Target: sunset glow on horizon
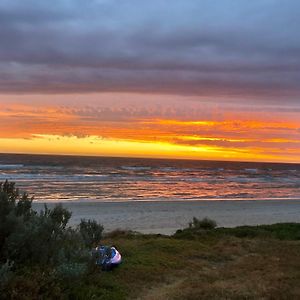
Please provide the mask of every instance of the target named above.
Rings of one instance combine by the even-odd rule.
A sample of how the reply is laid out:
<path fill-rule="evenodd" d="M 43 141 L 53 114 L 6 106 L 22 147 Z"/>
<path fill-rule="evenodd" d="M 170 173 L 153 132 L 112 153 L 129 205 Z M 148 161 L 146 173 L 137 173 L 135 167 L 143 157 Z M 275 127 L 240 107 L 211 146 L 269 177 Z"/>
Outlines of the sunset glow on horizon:
<path fill-rule="evenodd" d="M 168 1 L 94 1 L 90 3 L 79 0 L 74 2 L 54 0 L 54 3 L 27 1 L 4 1 L 0 3 L 1 22 L 0 73 L 0 153 L 22 153 L 171 158 L 242 161 L 288 162 L 300 163 L 300 64 L 298 31 L 300 24 L 297 12 L 300 8 L 299 2 L 291 0 L 284 5 L 278 1 L 243 1 L 224 0 L 221 4 L 216 1 L 191 1 L 187 3 Z"/>
<path fill-rule="evenodd" d="M 185 110 L 191 110 L 191 116 L 186 116 L 186 112 L 180 109 L 180 99 L 170 101 L 169 96 L 161 95 L 164 105 L 154 101 L 147 105 L 138 103 L 139 99 L 146 100 L 150 96 L 139 94 L 126 95 L 124 101 L 125 105 L 113 103 L 115 99 L 125 95 L 108 94 L 86 95 L 86 99 L 92 98 L 90 107 L 79 103 L 70 105 L 68 101 L 74 95 L 47 96 L 31 95 L 35 101 L 31 106 L 27 100 L 30 96 L 3 95 L 1 99 L 0 116 L 0 125 L 2 129 L 0 133 L 0 148 L 2 153 L 62 154 L 73 155 L 114 156 L 219 160 L 253 161 L 300 162 L 299 151 L 300 147 L 299 134 L 300 122 L 294 112 L 280 113 L 280 120 L 275 120 L 279 112 L 274 112 L 266 117 L 264 112 L 244 112 L 242 106 L 232 111 L 232 104 L 222 105 L 222 110 L 214 105 L 206 104 L 205 112 L 201 112 L 202 102 L 198 102 L 194 99 L 180 98 L 185 101 Z M 51 97 L 65 99 L 51 105 Z M 26 104 L 14 103 L 12 99 L 25 99 Z M 6 103 L 2 99 L 10 99 Z"/>

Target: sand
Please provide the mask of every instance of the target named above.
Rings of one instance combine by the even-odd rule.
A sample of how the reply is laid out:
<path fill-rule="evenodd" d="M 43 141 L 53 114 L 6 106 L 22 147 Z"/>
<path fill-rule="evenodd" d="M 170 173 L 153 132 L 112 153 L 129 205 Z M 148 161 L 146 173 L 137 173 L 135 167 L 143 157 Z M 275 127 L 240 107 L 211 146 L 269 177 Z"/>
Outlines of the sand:
<path fill-rule="evenodd" d="M 90 219 L 94 219 L 100 222 L 104 225 L 106 231 L 110 231 L 118 228 L 138 231 L 144 233 L 151 233 L 172 234 L 178 229 L 186 227 L 194 216 L 198 218 L 208 217 L 216 221 L 219 226 L 232 227 L 242 225 L 248 225 L 269 224 L 281 222 L 300 222 L 300 199 L 298 200 L 265 200 L 249 201 L 245 200 L 237 201 L 185 201 L 133 202 L 64 202 L 63 205 L 72 211 L 71 225 L 75 225 L 79 223 L 81 218 Z M 38 210 L 43 208 L 44 203 L 34 203 L 34 208 Z M 47 203 L 50 207 L 54 204 Z"/>

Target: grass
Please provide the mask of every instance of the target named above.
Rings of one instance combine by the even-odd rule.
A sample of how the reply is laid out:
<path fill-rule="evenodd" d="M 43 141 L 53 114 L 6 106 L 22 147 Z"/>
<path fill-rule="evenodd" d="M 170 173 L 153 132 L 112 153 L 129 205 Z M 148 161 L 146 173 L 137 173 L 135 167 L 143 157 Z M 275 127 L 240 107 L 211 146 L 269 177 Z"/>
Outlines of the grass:
<path fill-rule="evenodd" d="M 23 299 L 129 299 L 175 299 L 300 299 L 300 224 L 294 223 L 254 226 L 245 226 L 233 228 L 219 228 L 205 229 L 195 226 L 179 231 L 173 236 L 147 235 L 129 231 L 116 230 L 104 236 L 103 244 L 114 245 L 121 251 L 123 258 L 122 265 L 110 272 L 102 272 L 96 267 L 84 277 L 66 279 L 40 269 L 21 269 L 8 288 L 10 292 L 8 298 L 3 294 L 3 299 L 19 299 L 21 294 Z"/>
<path fill-rule="evenodd" d="M 233 228 L 220 228 L 209 230 L 193 231 L 193 229 L 187 229 L 180 232 L 171 237 L 156 235 L 140 235 L 121 231 L 119 235 L 115 232 L 112 237 L 108 237 L 102 242 L 116 245 L 122 252 L 124 259 L 123 265 L 111 272 L 99 274 L 99 288 L 107 291 L 100 299 L 229 299 L 300 299 L 300 242 L 299 238 L 300 224 L 276 224 L 265 226 L 248 226 Z"/>
<path fill-rule="evenodd" d="M 177 232 L 174 236 L 146 235 L 130 231 L 118 230 L 105 235 L 102 243 L 116 246 L 122 254 L 123 258 L 122 265 L 110 272 L 103 272 L 96 268 L 85 277 L 75 278 L 68 281 L 62 278 L 51 278 L 39 269 L 26 271 L 22 270 L 10 288 L 11 293 L 9 299 L 19 299 L 19 294 L 24 299 L 138 299 L 175 299 L 300 299 L 300 224 L 294 223 L 270 225 L 204 229 L 200 227 L 191 227 Z"/>
<path fill-rule="evenodd" d="M 200 238 L 211 236 L 220 237 L 228 235 L 243 238 L 272 238 L 284 240 L 300 240 L 300 223 L 280 223 L 276 224 L 270 225 L 246 226 L 241 226 L 233 228 L 226 228 L 220 227 L 213 230 L 203 230 L 203 228 L 196 227 L 192 227 L 177 231 L 174 237 L 190 239 Z"/>
<path fill-rule="evenodd" d="M 52 209 L 46 208 L 39 213 L 31 209 L 32 199 L 26 194 L 20 195 L 14 184 L 7 182 L 0 184 L 0 299 L 7 299 L 110 299 L 237 299 L 300 299 L 300 223 L 291 223 L 256 226 L 245 226 L 233 228 L 216 228 L 216 222 L 207 218 L 200 220 L 194 217 L 188 228 L 176 232 L 173 236 L 147 235 L 121 229 L 102 235 L 103 225 L 91 220 L 82 220 L 78 228 L 71 228 L 67 226 L 71 213 L 58 204 Z M 102 244 L 115 245 L 120 251 L 123 257 L 123 264 L 110 272 L 103 272 L 96 265 L 90 252 L 92 248 L 100 239 Z"/>

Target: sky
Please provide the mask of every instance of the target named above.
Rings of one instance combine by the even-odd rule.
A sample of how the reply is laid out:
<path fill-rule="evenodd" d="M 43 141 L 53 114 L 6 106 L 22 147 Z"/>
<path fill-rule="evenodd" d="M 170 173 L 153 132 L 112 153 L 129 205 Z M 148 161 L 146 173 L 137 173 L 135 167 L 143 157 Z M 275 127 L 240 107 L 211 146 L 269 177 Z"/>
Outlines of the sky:
<path fill-rule="evenodd" d="M 154 0 L 150 1 L 132 0 L 51 0 L 0 0 L 0 153 L 31 153 L 120 156 L 282 162 L 300 162 L 300 20 L 299 16 L 300 4 L 299 0 Z"/>

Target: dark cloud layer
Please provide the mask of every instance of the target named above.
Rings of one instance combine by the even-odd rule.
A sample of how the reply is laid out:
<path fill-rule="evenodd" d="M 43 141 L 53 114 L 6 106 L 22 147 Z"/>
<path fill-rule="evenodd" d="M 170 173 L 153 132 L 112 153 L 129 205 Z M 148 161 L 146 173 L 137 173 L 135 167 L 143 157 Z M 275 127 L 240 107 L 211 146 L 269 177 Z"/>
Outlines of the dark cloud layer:
<path fill-rule="evenodd" d="M 277 101 L 283 98 L 288 102 L 299 103 L 300 87 L 300 41 L 299 37 L 300 21 L 299 17 L 300 5 L 299 0 L 238 0 L 167 1 L 155 0 L 149 1 L 133 0 L 129 1 L 115 0 L 72 0 L 35 1 L 31 0 L 1 0 L 0 5 L 0 92 L 42 92 L 57 93 L 107 91 L 208 95 L 252 96 L 269 100 Z"/>

